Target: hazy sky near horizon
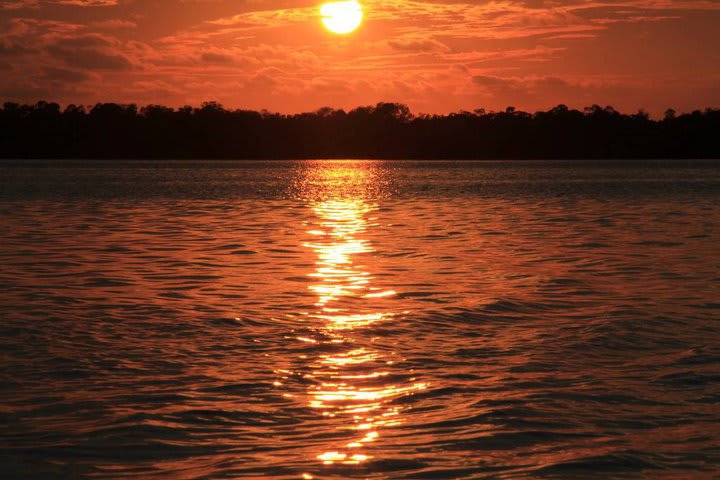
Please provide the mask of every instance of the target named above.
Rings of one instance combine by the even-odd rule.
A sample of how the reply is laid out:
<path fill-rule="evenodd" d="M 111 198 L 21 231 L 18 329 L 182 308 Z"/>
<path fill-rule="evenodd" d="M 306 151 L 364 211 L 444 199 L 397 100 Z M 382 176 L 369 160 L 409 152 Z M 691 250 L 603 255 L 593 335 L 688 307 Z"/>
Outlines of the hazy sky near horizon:
<path fill-rule="evenodd" d="M 0 101 L 34 102 L 41 99 L 64 103 L 90 104 L 101 101 L 179 106 L 215 99 L 227 107 L 292 112 L 313 110 L 325 106 L 349 108 L 384 101 L 406 102 L 414 112 L 442 113 L 473 108 L 502 109 L 510 105 L 526 110 L 544 109 L 563 102 L 575 108 L 597 103 L 629 112 L 644 108 L 657 115 L 669 106 L 682 111 L 720 105 L 720 0 L 465 0 L 361 0 L 366 18 L 358 30 L 344 37 L 333 34 L 321 27 L 317 1 L 291 0 L 0 0 Z"/>

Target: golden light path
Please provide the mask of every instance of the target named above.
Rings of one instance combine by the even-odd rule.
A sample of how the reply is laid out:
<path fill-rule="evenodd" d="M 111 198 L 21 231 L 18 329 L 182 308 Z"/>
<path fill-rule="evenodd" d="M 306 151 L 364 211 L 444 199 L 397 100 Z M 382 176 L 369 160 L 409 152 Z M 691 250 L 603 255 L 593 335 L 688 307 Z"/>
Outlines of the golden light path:
<path fill-rule="evenodd" d="M 317 338 L 298 338 L 302 341 L 335 345 L 331 353 L 322 354 L 309 363 L 308 405 L 333 422 L 328 425 L 348 432 L 347 440 L 318 453 L 317 458 L 325 464 L 358 464 L 373 457 L 362 448 L 380 438 L 382 428 L 401 424 L 403 407 L 390 403 L 395 398 L 425 389 L 427 385 L 413 378 L 403 381 L 391 380 L 390 372 L 396 357 L 392 352 L 382 351 L 358 339 L 363 329 L 379 322 L 391 322 L 400 312 L 390 311 L 395 290 L 374 286 L 372 273 L 359 261 L 375 251 L 366 236 L 371 225 L 367 219 L 378 206 L 355 194 L 364 191 L 363 184 L 378 180 L 362 161 L 349 165 L 345 163 L 321 165 L 310 173 L 310 183 L 322 187 L 322 198 L 310 203 L 317 218 L 308 233 L 314 239 L 304 244 L 314 252 L 317 258 L 315 271 L 309 275 L 315 281 L 308 287 L 317 297 L 316 310 L 308 313 L 308 319 L 319 334 Z"/>
<path fill-rule="evenodd" d="M 352 32 L 358 28 L 362 22 L 363 16 L 362 6 L 356 0 L 348 0 L 344 1 L 340 1 L 325 3 L 321 5 L 320 10 L 321 19 L 324 26 L 330 31 L 337 34 L 347 34 Z"/>

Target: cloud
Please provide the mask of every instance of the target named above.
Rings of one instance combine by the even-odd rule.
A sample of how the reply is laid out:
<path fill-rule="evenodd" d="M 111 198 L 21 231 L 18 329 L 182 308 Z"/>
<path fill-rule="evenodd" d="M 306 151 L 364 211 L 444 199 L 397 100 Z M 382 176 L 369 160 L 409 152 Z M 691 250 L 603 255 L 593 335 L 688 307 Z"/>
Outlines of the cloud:
<path fill-rule="evenodd" d="M 39 4 L 39 0 L 4 0 L 0 5 L 0 10 L 17 10 L 27 8 L 37 8 Z"/>
<path fill-rule="evenodd" d="M 86 72 L 55 67 L 43 67 L 44 76 L 48 79 L 61 82 L 69 82 L 74 83 L 87 81 L 95 78 L 94 76 Z"/>
<path fill-rule="evenodd" d="M 414 110 L 439 111 L 483 105 L 513 104 L 522 109 L 596 97 L 590 102 L 660 104 L 677 99 L 679 109 L 692 102 L 719 103 L 720 56 L 714 46 L 720 42 L 720 2 L 707 0 L 364 0 L 365 23 L 355 34 L 345 37 L 332 36 L 320 26 L 315 0 L 35 0 L 0 0 L 0 92 L 46 93 L 84 103 L 93 100 L 184 103 L 216 98 L 226 105 L 294 111 L 328 105 L 349 107 L 389 100 L 412 103 Z M 693 84 L 692 92 L 682 85 Z"/>
<path fill-rule="evenodd" d="M 0 38 L 0 57 L 6 57 L 20 55 L 26 53 L 27 49 L 18 42 L 13 40 Z"/>
<path fill-rule="evenodd" d="M 386 43 L 393 49 L 401 51 L 416 52 L 434 52 L 432 51 L 446 52 L 450 50 L 448 46 L 441 42 L 433 39 L 398 39 L 396 40 L 390 40 Z"/>
<path fill-rule="evenodd" d="M 104 30 L 136 29 L 138 24 L 134 21 L 119 19 L 109 19 L 111 20 L 106 20 L 91 22 L 88 27 Z"/>
<path fill-rule="evenodd" d="M 200 55 L 201 61 L 205 63 L 214 64 L 228 64 L 233 63 L 234 59 L 231 55 L 220 53 L 209 52 L 205 52 Z"/>
<path fill-rule="evenodd" d="M 54 0 L 53 4 L 54 3 L 62 5 L 70 5 L 84 7 L 104 7 L 117 5 L 119 2 L 116 0 Z"/>
<path fill-rule="evenodd" d="M 82 7 L 100 7 L 113 6 L 119 3 L 117 0 L 5 0 L 0 5 L 0 10 L 38 9 L 44 6 L 63 5 Z"/>
<path fill-rule="evenodd" d="M 137 67 L 124 51 L 124 44 L 115 38 L 95 33 L 81 33 L 83 34 L 59 35 L 49 36 L 46 40 L 43 50 L 53 58 L 70 67 L 91 70 L 103 70 L 126 71 Z"/>
<path fill-rule="evenodd" d="M 495 95 L 511 93 L 518 95 L 532 94 L 542 90 L 558 88 L 579 87 L 578 83 L 574 85 L 565 79 L 553 76 L 542 76 L 502 77 L 490 75 L 474 75 L 471 77 L 474 84 Z"/>
<path fill-rule="evenodd" d="M 108 37 L 99 34 L 91 33 L 90 34 L 86 34 L 57 38 L 53 43 L 53 47 L 60 48 L 75 49 L 96 48 L 111 47 L 116 46 L 118 42 Z"/>
<path fill-rule="evenodd" d="M 74 49 L 70 49 L 57 46 L 46 47 L 46 51 L 55 57 L 61 60 L 67 65 L 79 68 L 94 70 L 116 70 L 120 71 L 133 69 L 135 66 L 127 57 L 121 54 L 109 52 L 94 48 Z"/>

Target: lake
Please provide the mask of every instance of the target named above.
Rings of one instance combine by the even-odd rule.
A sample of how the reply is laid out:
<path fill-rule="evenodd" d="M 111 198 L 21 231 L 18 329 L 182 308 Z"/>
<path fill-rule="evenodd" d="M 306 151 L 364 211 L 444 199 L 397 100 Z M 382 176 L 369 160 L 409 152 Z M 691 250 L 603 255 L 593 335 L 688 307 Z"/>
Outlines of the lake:
<path fill-rule="evenodd" d="M 0 161 L 0 418 L 0 473 L 2 478 L 209 479 L 229 478 L 342 479 L 612 478 L 703 479 L 720 477 L 720 162 L 681 161 L 585 162 L 283 161 L 270 162 L 72 161 Z"/>

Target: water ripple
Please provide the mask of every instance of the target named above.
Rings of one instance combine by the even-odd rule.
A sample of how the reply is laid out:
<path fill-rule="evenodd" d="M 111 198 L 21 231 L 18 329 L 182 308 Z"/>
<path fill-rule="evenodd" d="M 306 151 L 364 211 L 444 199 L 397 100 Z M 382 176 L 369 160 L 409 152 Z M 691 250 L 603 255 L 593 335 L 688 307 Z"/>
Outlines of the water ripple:
<path fill-rule="evenodd" d="M 707 163 L 572 164 L 560 162 L 311 162 L 134 164 L 132 169 L 120 164 L 1 164 L 0 335 L 0 473 L 3 478 L 278 478 L 282 479 L 627 478 L 714 478 L 720 474 L 718 403 L 720 399 L 720 307 L 719 168 Z"/>

